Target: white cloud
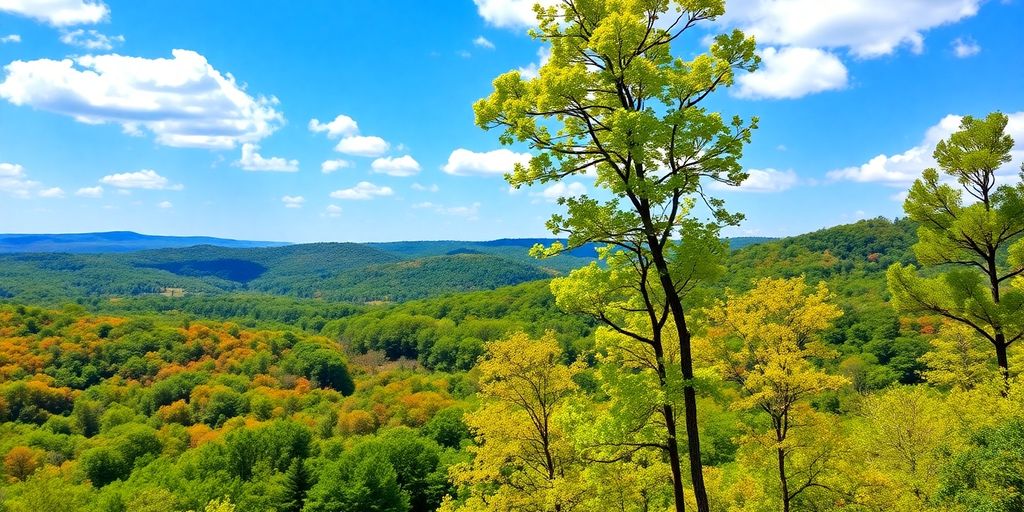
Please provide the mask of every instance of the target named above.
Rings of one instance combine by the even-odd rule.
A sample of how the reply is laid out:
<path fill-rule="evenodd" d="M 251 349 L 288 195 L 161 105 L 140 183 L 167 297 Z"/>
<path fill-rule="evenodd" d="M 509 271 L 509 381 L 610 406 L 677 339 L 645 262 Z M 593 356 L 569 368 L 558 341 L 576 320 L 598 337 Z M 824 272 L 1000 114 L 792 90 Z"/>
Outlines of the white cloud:
<path fill-rule="evenodd" d="M 358 126 L 355 120 L 348 116 L 341 114 L 329 123 L 322 123 L 317 119 L 311 119 L 308 125 L 309 130 L 315 133 L 321 133 L 326 132 L 329 138 L 337 138 L 343 136 L 357 135 L 358 131 Z"/>
<path fill-rule="evenodd" d="M 421 168 L 419 163 L 409 155 L 398 157 L 384 157 L 374 160 L 371 165 L 374 172 L 399 177 L 406 177 L 418 174 Z"/>
<path fill-rule="evenodd" d="M 4 44 L 9 43 L 21 43 L 21 36 L 17 34 L 10 34 L 5 36 L 0 37 L 0 43 Z"/>
<path fill-rule="evenodd" d="M 173 190 L 180 190 L 184 188 L 181 184 L 172 185 L 169 180 L 165 177 L 152 170 L 147 169 L 134 172 L 119 173 L 105 176 L 99 180 L 101 183 L 121 189 Z"/>
<path fill-rule="evenodd" d="M 466 176 L 470 175 L 499 176 L 512 172 L 516 163 L 527 165 L 532 157 L 529 153 L 517 153 L 507 149 L 500 149 L 487 152 L 474 152 L 460 147 L 451 153 L 446 164 L 442 168 L 443 172 L 454 175 Z"/>
<path fill-rule="evenodd" d="M 427 209 L 443 215 L 448 215 L 462 217 L 472 220 L 477 220 L 481 203 L 477 202 L 467 206 L 447 206 L 430 202 L 423 202 L 412 205 L 415 209 Z"/>
<path fill-rule="evenodd" d="M 957 115 L 947 115 L 938 123 L 927 130 L 921 143 L 901 153 L 892 155 L 880 154 L 871 159 L 867 163 L 857 166 L 834 170 L 827 173 L 828 178 L 833 181 L 876 182 L 884 183 L 892 186 L 905 187 L 921 176 L 922 171 L 930 167 L 936 167 L 936 163 L 932 155 L 938 142 L 949 137 L 953 133 L 958 131 L 962 117 Z M 1012 162 L 999 170 L 1001 175 L 1010 175 L 1016 170 L 1024 156 L 1024 112 L 1008 113 L 1009 120 L 1006 131 L 1014 138 L 1016 145 L 1012 152 Z"/>
<path fill-rule="evenodd" d="M 6 66 L 7 77 L 0 85 L 0 97 L 16 105 L 24 105 L 69 116 L 80 122 L 92 124 L 117 123 L 128 133 L 141 135 L 143 128 L 154 134 L 158 143 L 169 146 L 213 148 L 230 148 L 245 142 L 255 142 L 269 135 L 283 123 L 283 116 L 275 110 L 276 98 L 252 97 L 228 74 L 223 74 L 212 67 L 203 56 L 193 51 L 176 49 L 172 51 L 172 58 L 150 59 L 117 55 L 90 55 L 61 60 L 14 61 Z"/>
<path fill-rule="evenodd" d="M 342 212 L 342 208 L 336 205 L 331 204 L 326 207 L 323 216 L 335 218 L 340 217 Z"/>
<path fill-rule="evenodd" d="M 427 185 L 423 185 L 419 183 L 413 183 L 410 187 L 414 190 L 424 192 L 438 192 L 440 189 L 438 185 L 436 184 Z"/>
<path fill-rule="evenodd" d="M 0 163 L 0 177 L 18 177 L 24 175 L 24 171 L 22 166 L 17 164 L 5 163 Z"/>
<path fill-rule="evenodd" d="M 791 188 L 799 183 L 799 179 L 796 173 L 792 170 L 786 170 L 782 171 L 771 168 L 763 169 L 750 169 L 746 170 L 749 176 L 740 186 L 736 187 L 726 185 L 719 182 L 713 182 L 712 187 L 718 190 L 766 193 L 777 192 L 781 192 Z"/>
<path fill-rule="evenodd" d="M 95 186 L 93 187 L 87 187 L 79 188 L 75 193 L 75 195 L 80 197 L 95 198 L 102 198 L 104 190 L 101 186 Z"/>
<path fill-rule="evenodd" d="M 285 195 L 281 199 L 284 204 L 286 208 L 292 208 L 294 209 L 301 208 L 305 202 L 305 198 L 301 196 L 294 196 Z"/>
<path fill-rule="evenodd" d="M 173 208 L 173 204 L 169 201 L 163 201 L 159 203 L 158 202 L 157 206 L 162 209 L 168 209 Z"/>
<path fill-rule="evenodd" d="M 69 45 L 83 48 L 89 50 L 111 50 L 115 45 L 123 43 L 125 39 L 123 35 L 109 36 L 101 33 L 94 29 L 85 30 L 83 29 L 77 29 L 63 32 L 60 38 L 61 42 Z"/>
<path fill-rule="evenodd" d="M 321 172 L 325 174 L 329 174 L 337 171 L 343 169 L 351 167 L 352 163 L 346 160 L 340 159 L 334 159 L 322 162 L 321 167 Z"/>
<path fill-rule="evenodd" d="M 969 39 L 958 38 L 953 41 L 953 46 L 954 54 L 959 58 L 967 58 L 976 55 L 981 52 L 981 46 L 976 41 Z"/>
<path fill-rule="evenodd" d="M 242 146 L 241 153 L 241 157 L 235 164 L 244 170 L 249 171 L 284 172 L 294 172 L 298 171 L 299 162 L 296 160 L 290 160 L 280 157 L 264 157 L 258 153 L 259 146 L 251 143 L 247 143 Z"/>
<path fill-rule="evenodd" d="M 895 193 L 889 196 L 891 200 L 902 203 L 906 200 L 909 195 L 909 191 L 904 190 Z"/>
<path fill-rule="evenodd" d="M 739 87 L 735 94 L 739 97 L 754 99 L 768 98 L 777 99 L 791 99 L 825 91 L 843 89 L 847 86 L 848 72 L 843 63 L 833 54 L 817 48 L 788 47 L 779 49 L 768 46 L 759 52 L 762 59 L 761 67 L 756 72 L 740 75 L 737 79 Z"/>
<path fill-rule="evenodd" d="M 490 49 L 494 49 L 495 45 L 488 39 L 481 35 L 473 40 L 473 44 L 479 47 Z"/>
<path fill-rule="evenodd" d="M 44 198 L 62 198 L 66 196 L 64 190 L 59 187 L 53 187 L 38 191 L 38 196 Z"/>
<path fill-rule="evenodd" d="M 335 148 L 335 150 L 342 153 L 356 156 L 371 157 L 375 157 L 383 155 L 389 148 L 389 144 L 382 138 L 375 136 L 347 136 L 340 141 Z"/>
<path fill-rule="evenodd" d="M 21 165 L 9 163 L 0 163 L 0 192 L 19 198 L 26 199 L 35 196 L 46 198 L 55 198 L 64 197 L 64 191 L 58 187 L 48 188 L 40 190 L 42 183 L 29 179 L 24 169 Z"/>
<path fill-rule="evenodd" d="M 853 55 L 862 58 L 873 58 L 893 53 L 900 46 L 907 45 L 918 54 L 924 49 L 924 31 L 974 16 L 979 10 L 983 0 L 776 0 L 728 0 L 726 15 L 719 21 L 725 25 L 738 26 L 755 37 L 760 44 L 784 46 L 827 48 L 848 48 Z"/>
<path fill-rule="evenodd" d="M 8 12 L 35 19 L 56 26 L 67 26 L 81 24 L 94 24 L 105 20 L 109 15 L 109 9 L 103 2 L 96 0 L 1 0 L 0 5 L 0 11 Z"/>
<path fill-rule="evenodd" d="M 537 53 L 538 57 L 538 61 L 530 64 L 524 67 L 519 67 L 518 70 L 522 78 L 525 80 L 533 79 L 539 76 L 539 69 L 545 65 L 549 61 L 551 56 L 550 51 L 550 47 L 545 46 L 538 49 Z"/>
<path fill-rule="evenodd" d="M 378 186 L 369 182 L 363 181 L 351 188 L 337 190 L 331 193 L 330 197 L 337 199 L 348 200 L 368 200 L 376 197 L 393 196 L 393 191 L 390 187 L 384 186 Z"/>
<path fill-rule="evenodd" d="M 543 190 L 537 193 L 530 194 L 550 202 L 554 202 L 561 198 L 571 197 L 583 195 L 587 193 L 587 188 L 582 184 L 578 182 L 574 182 L 566 184 L 565 182 L 557 182 L 547 187 Z"/>
<path fill-rule="evenodd" d="M 536 26 L 537 20 L 533 8 L 534 4 L 553 5 L 558 0 L 474 0 L 480 16 L 490 25 L 503 28 L 522 28 Z"/>

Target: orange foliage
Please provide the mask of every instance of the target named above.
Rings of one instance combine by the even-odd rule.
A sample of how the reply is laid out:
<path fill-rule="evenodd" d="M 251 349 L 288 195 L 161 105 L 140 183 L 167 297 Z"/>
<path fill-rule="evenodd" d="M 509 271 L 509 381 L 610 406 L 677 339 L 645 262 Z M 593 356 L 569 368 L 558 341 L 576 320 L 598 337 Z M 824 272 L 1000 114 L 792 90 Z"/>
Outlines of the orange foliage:
<path fill-rule="evenodd" d="M 30 448 L 23 446 L 18 446 L 11 449 L 4 458 L 4 467 L 8 476 L 15 480 L 24 480 L 33 473 L 39 466 L 38 458 L 36 452 Z"/>
<path fill-rule="evenodd" d="M 184 425 L 191 425 L 191 412 L 187 403 L 183 400 L 178 400 L 170 404 L 160 407 L 156 415 L 165 423 L 176 423 Z"/>

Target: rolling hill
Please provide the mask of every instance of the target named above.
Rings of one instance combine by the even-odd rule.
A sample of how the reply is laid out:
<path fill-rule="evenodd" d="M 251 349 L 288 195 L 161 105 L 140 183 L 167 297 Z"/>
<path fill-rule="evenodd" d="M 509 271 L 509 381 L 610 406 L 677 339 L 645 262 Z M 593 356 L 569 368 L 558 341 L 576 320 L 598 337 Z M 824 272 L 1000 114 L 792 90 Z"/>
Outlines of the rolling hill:
<path fill-rule="evenodd" d="M 125 231 L 108 232 L 67 234 L 0 234 L 0 253 L 38 253 L 49 252 L 72 253 L 117 253 L 153 249 L 176 248 L 204 245 L 239 248 L 258 247 L 275 247 L 289 245 L 283 242 L 251 241 L 197 236 L 171 236 L 147 235 Z"/>
<path fill-rule="evenodd" d="M 551 244 L 553 239 L 505 239 L 490 241 L 421 241 L 359 244 L 351 243 L 280 244 L 199 237 L 162 237 L 123 232 L 61 235 L 0 235 L 0 298 L 49 302 L 82 297 L 123 297 L 165 294 L 174 295 L 206 295 L 241 292 L 358 302 L 403 301 L 451 293 L 491 289 L 561 275 L 595 260 L 596 244 L 583 247 L 552 258 L 537 260 L 529 256 L 529 249 L 536 244 Z M 732 247 L 763 243 L 765 239 L 730 239 Z M 141 246 L 148 249 L 130 251 Z"/>

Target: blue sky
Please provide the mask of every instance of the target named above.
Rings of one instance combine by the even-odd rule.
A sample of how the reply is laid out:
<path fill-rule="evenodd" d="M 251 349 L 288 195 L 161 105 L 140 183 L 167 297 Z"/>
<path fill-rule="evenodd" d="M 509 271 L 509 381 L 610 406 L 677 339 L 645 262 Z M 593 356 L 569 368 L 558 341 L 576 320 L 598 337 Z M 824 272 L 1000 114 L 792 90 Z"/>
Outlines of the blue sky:
<path fill-rule="evenodd" d="M 498 152 L 497 135 L 474 127 L 471 103 L 489 93 L 492 78 L 517 67 L 527 74 L 539 64 L 541 45 L 527 36 L 530 2 L 517 0 L 235 2 L 72 0 L 0 0 L 0 165 L 0 232 L 74 232 L 116 230 L 292 241 L 375 241 L 421 239 L 486 239 L 545 235 L 543 222 L 557 207 L 554 197 L 593 189 L 585 176 L 555 188 L 541 187 L 512 194 L 500 176 L 527 148 Z M 727 235 L 789 235 L 878 215 L 901 215 L 900 193 L 929 164 L 933 144 L 956 128 L 959 116 L 1001 110 L 1011 116 L 1010 130 L 1019 141 L 1014 166 L 1024 160 L 1024 10 L 1021 0 L 731 0 L 721 28 L 742 27 L 757 36 L 765 66 L 713 101 L 722 112 L 762 118 L 743 162 L 753 176 L 744 188 L 719 193 L 748 220 Z M 698 34 L 676 46 L 682 55 L 700 50 L 703 39 Z M 1015 167 L 1007 166 L 1003 179 L 1015 180 Z"/>

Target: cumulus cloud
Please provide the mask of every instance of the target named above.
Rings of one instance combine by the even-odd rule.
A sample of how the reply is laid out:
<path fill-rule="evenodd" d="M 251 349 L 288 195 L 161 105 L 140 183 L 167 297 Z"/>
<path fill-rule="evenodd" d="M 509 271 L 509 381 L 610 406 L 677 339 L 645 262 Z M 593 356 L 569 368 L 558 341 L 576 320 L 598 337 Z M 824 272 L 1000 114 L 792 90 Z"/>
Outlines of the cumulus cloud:
<path fill-rule="evenodd" d="M 767 46 L 762 55 L 764 61 L 761 69 L 752 74 L 740 75 L 737 96 L 748 98 L 797 98 L 813 93 L 846 88 L 848 70 L 835 53 L 840 50 L 857 58 L 870 59 L 892 54 L 902 47 L 908 47 L 913 53 L 922 53 L 924 46 L 924 33 L 933 28 L 958 22 L 976 14 L 984 0 L 871 0 L 845 1 L 797 0 L 728 0 L 726 14 L 717 21 L 722 25 L 739 27 L 757 39 L 758 43 Z"/>
<path fill-rule="evenodd" d="M 502 28 L 523 28 L 536 25 L 536 16 L 532 6 L 537 3 L 547 6 L 555 4 L 558 0 L 474 0 L 479 14 L 488 24 Z"/>
<path fill-rule="evenodd" d="M 348 136 L 340 140 L 334 150 L 346 154 L 365 157 L 377 157 L 382 155 L 387 152 L 390 146 L 384 139 L 376 136 Z"/>
<path fill-rule="evenodd" d="M 109 15 L 109 9 L 103 2 L 95 0 L 4 0 L 0 4 L 0 11 L 7 12 L 31 18 L 55 26 L 68 26 L 82 24 L 94 24 L 105 20 Z"/>
<path fill-rule="evenodd" d="M 121 189 L 171 190 L 182 190 L 183 186 L 179 184 L 172 185 L 169 180 L 165 177 L 152 170 L 147 169 L 134 172 L 119 173 L 105 176 L 100 179 L 101 183 Z"/>
<path fill-rule="evenodd" d="M 576 182 L 569 183 L 561 182 L 557 182 L 536 193 L 530 194 L 549 202 L 554 202 L 561 198 L 580 196 L 587 193 L 587 188 L 582 183 Z"/>
<path fill-rule="evenodd" d="M 473 40 L 473 44 L 479 47 L 490 49 L 494 49 L 495 45 L 488 39 L 481 35 Z"/>
<path fill-rule="evenodd" d="M 0 85 L 0 96 L 15 105 L 23 105 L 69 116 L 80 122 L 92 124 L 117 123 L 128 133 L 139 134 L 146 130 L 154 134 L 158 143 L 175 147 L 231 148 L 240 143 L 255 142 L 269 135 L 281 125 L 284 116 L 275 110 L 276 98 L 250 96 L 230 74 L 223 74 L 211 66 L 203 56 L 193 51 L 176 49 L 172 51 L 172 58 L 151 59 L 116 55 L 86 55 L 72 59 L 15 61 L 6 66 L 7 77 Z"/>
<path fill-rule="evenodd" d="M 123 43 L 125 39 L 123 35 L 108 36 L 93 29 L 88 30 L 80 29 L 63 32 L 60 38 L 61 42 L 69 45 L 83 48 L 89 50 L 111 50 L 115 45 Z"/>
<path fill-rule="evenodd" d="M 853 55 L 862 58 L 872 58 L 890 54 L 903 45 L 920 54 L 924 46 L 924 32 L 936 27 L 953 23 L 976 15 L 984 0 L 866 0 L 831 2 L 816 0 L 728 0 L 726 15 L 719 21 L 725 25 L 738 26 L 765 45 L 827 48 L 848 48 Z"/>
<path fill-rule="evenodd" d="M 757 192 L 762 193 L 781 192 L 790 189 L 799 183 L 799 179 L 796 173 L 792 170 L 784 170 L 782 171 L 771 168 L 763 169 L 750 169 L 746 170 L 749 176 L 740 186 L 736 187 L 729 186 L 718 182 L 712 183 L 712 188 L 719 190 L 726 190 L 746 192 Z"/>
<path fill-rule="evenodd" d="M 58 187 L 42 188 L 42 183 L 28 178 L 27 174 L 22 166 L 18 164 L 8 163 L 0 163 L 0 193 L 4 193 L 14 197 L 25 199 L 35 196 L 45 198 L 61 198 L 65 196 L 64 190 Z"/>
<path fill-rule="evenodd" d="M 981 52 L 981 47 L 978 43 L 971 39 L 958 38 L 953 41 L 953 50 L 955 55 L 959 58 L 967 58 L 976 55 Z"/>
<path fill-rule="evenodd" d="M 294 196 L 285 195 L 281 199 L 285 207 L 294 209 L 301 208 L 305 202 L 305 198 L 302 196 Z"/>
<path fill-rule="evenodd" d="M 75 195 L 80 197 L 95 198 L 102 198 L 104 190 L 101 186 L 95 186 L 93 187 L 87 187 L 79 188 L 75 193 Z"/>
<path fill-rule="evenodd" d="M 451 153 L 446 164 L 442 168 L 443 172 L 454 175 L 467 176 L 471 175 L 490 176 L 500 176 L 513 171 L 516 163 L 527 165 L 532 157 L 529 153 L 517 153 L 507 149 L 500 149 L 487 152 L 475 152 L 460 147 Z"/>
<path fill-rule="evenodd" d="M 31 191 L 40 185 L 39 183 L 28 179 L 23 167 L 21 165 L 9 163 L 0 163 L 0 190 L 11 195 L 24 198 L 29 197 Z"/>
<path fill-rule="evenodd" d="M 393 191 L 390 187 L 384 186 L 379 186 L 369 182 L 363 181 L 350 188 L 337 190 L 331 193 L 330 197 L 337 199 L 348 200 L 369 200 L 378 197 L 393 196 Z"/>
<path fill-rule="evenodd" d="M 173 208 L 173 204 L 169 201 L 163 201 L 157 204 L 158 208 L 164 209 L 168 209 Z"/>
<path fill-rule="evenodd" d="M 251 143 L 247 143 L 242 146 L 241 153 L 241 157 L 235 164 L 244 170 L 249 171 L 280 172 L 294 172 L 298 171 L 299 162 L 295 159 L 290 160 L 280 157 L 264 157 L 258 153 L 259 146 Z"/>
<path fill-rule="evenodd" d="M 374 172 L 399 177 L 406 177 L 416 175 L 420 170 L 420 164 L 409 155 L 398 157 L 384 157 L 374 160 L 371 165 Z"/>
<path fill-rule="evenodd" d="M 932 155 L 937 143 L 960 129 L 961 115 L 946 115 L 939 123 L 927 130 L 921 143 L 901 153 L 890 155 L 880 154 L 861 165 L 834 170 L 827 173 L 828 178 L 833 181 L 877 182 L 899 187 L 905 187 L 921 176 L 922 171 L 930 167 L 936 167 L 936 163 Z M 1024 112 L 1008 113 L 1009 120 L 1006 131 L 1015 139 L 1016 145 L 1012 152 L 1013 161 L 999 170 L 999 174 L 1011 176 L 1024 156 Z"/>
<path fill-rule="evenodd" d="M 848 74 L 847 69 L 838 57 L 826 51 L 815 48 L 785 47 L 780 49 L 769 47 L 759 52 L 762 59 L 762 66 L 756 72 L 740 75 L 737 79 L 739 87 L 735 94 L 741 98 L 760 99 L 764 98 L 779 99 L 791 99 L 825 91 L 842 89 L 847 86 Z"/>
<path fill-rule="evenodd" d="M 18 34 L 10 34 L 5 36 L 0 37 L 0 44 L 13 43 L 21 43 L 21 36 Z"/>
<path fill-rule="evenodd" d="M 308 127 L 311 132 L 318 133 L 326 133 L 329 138 L 336 138 L 346 136 L 354 135 L 358 133 L 358 126 L 355 120 L 346 115 L 342 114 L 335 117 L 335 119 L 327 123 L 322 123 L 316 118 L 310 120 Z"/>
<path fill-rule="evenodd" d="M 51 188 L 47 188 L 39 191 L 37 196 L 44 198 L 62 198 L 66 196 L 64 190 L 59 187 L 53 187 Z"/>
<path fill-rule="evenodd" d="M 530 64 L 524 67 L 519 67 L 518 71 L 523 79 L 527 80 L 539 77 L 539 69 L 545 65 L 549 61 L 551 56 L 550 52 L 550 48 L 545 46 L 538 49 L 537 53 L 538 57 L 538 61 Z"/>
<path fill-rule="evenodd" d="M 325 174 L 329 174 L 337 171 L 343 169 L 351 167 L 352 163 L 346 160 L 340 159 L 334 159 L 322 162 L 321 167 L 321 172 Z"/>
<path fill-rule="evenodd" d="M 340 217 L 342 212 L 342 208 L 336 205 L 331 204 L 326 207 L 323 216 L 335 218 Z"/>

